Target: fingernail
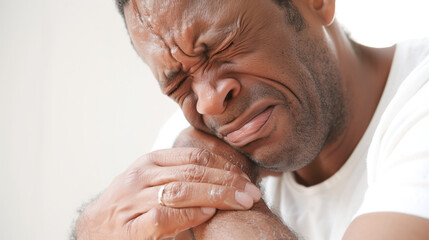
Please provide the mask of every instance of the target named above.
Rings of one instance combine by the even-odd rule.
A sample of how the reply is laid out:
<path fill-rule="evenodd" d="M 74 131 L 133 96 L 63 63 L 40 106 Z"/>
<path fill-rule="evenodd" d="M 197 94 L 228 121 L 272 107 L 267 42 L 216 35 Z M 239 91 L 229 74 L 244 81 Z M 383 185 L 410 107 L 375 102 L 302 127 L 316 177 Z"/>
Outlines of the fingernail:
<path fill-rule="evenodd" d="M 261 196 L 261 191 L 254 185 L 250 183 L 246 183 L 245 190 L 246 193 L 250 195 L 253 199 L 255 201 L 256 201 L 260 200 Z"/>
<path fill-rule="evenodd" d="M 241 205 L 245 208 L 247 209 L 251 207 L 253 205 L 253 201 L 252 197 L 251 197 L 247 194 L 243 192 L 237 191 L 235 193 L 235 200 Z"/>
<path fill-rule="evenodd" d="M 207 207 L 202 207 L 201 210 L 203 214 L 210 215 L 215 214 L 213 213 L 217 210 L 215 208 Z"/>

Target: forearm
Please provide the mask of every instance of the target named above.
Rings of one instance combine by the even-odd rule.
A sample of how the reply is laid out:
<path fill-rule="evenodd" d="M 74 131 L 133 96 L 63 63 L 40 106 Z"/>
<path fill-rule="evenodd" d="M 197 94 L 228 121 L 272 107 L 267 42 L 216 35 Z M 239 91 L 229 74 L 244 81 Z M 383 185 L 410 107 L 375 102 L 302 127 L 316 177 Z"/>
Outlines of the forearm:
<path fill-rule="evenodd" d="M 296 239 L 295 235 L 269 210 L 265 203 L 261 199 L 252 209 L 245 211 L 223 211 L 219 210 L 215 216 L 209 221 L 197 227 L 193 228 L 194 235 L 196 239 Z M 244 156 L 233 149 L 225 143 L 213 137 L 212 137 L 191 128 L 184 131 L 179 137 L 175 144 L 175 147 L 195 147 L 205 149 L 211 152 L 225 156 L 233 163 L 238 166 L 255 182 L 257 177 L 257 167 L 253 164 Z"/>
<path fill-rule="evenodd" d="M 269 210 L 263 201 L 259 201 L 251 210 L 243 211 L 218 211 L 216 215 L 209 221 L 193 229 L 195 238 L 204 240 L 211 239 L 264 239 L 268 240 L 275 239 L 297 239 L 295 235 Z"/>

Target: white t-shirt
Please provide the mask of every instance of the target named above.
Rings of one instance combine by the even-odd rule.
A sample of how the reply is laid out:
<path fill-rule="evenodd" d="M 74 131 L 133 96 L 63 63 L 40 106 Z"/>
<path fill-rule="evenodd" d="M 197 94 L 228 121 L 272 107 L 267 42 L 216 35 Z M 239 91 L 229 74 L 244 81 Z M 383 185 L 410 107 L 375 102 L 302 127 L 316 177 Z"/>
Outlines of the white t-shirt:
<path fill-rule="evenodd" d="M 324 182 L 310 187 L 306 187 L 298 184 L 291 173 L 285 173 L 279 177 L 268 177 L 263 180 L 264 199 L 272 210 L 293 230 L 305 239 L 341 239 L 347 227 L 356 216 L 372 212 L 399 212 L 429 218 L 429 39 L 401 43 L 397 45 L 390 73 L 380 102 L 367 130 L 352 154 L 340 170 Z M 155 144 L 154 149 L 171 147 L 175 138 L 182 129 L 189 125 L 179 111 L 174 115 L 160 132 L 160 136 Z"/>
<path fill-rule="evenodd" d="M 271 209 L 281 217 L 285 223 L 305 239 L 341 239 L 348 226 L 355 217 L 369 212 L 399 212 L 429 218 L 429 39 L 401 43 L 397 45 L 390 73 L 381 99 L 368 128 L 347 162 L 331 177 L 322 183 L 309 187 L 299 185 L 295 180 L 292 173 L 285 173 L 280 177 L 269 177 L 264 180 L 264 198 Z"/>

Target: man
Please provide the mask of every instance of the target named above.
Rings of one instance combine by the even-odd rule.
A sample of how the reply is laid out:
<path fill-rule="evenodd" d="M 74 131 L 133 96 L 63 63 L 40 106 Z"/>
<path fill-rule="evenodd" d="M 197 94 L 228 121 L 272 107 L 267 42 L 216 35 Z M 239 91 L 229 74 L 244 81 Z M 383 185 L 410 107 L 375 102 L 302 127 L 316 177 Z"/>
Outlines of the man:
<path fill-rule="evenodd" d="M 119 176 L 101 196 L 88 206 L 78 221 L 77 230 L 78 239 L 156 239 L 178 234 L 199 239 L 293 239 L 300 236 L 307 239 L 427 239 L 429 235 L 429 86 L 429 43 L 421 40 L 384 49 L 372 49 L 351 41 L 335 20 L 335 0 L 218 0 L 130 0 L 119 2 L 133 44 L 138 54 L 151 69 L 158 80 L 162 91 L 178 103 L 192 127 L 182 132 L 175 144 L 176 148 L 153 152 L 138 159 L 129 169 Z M 258 189 L 252 183 L 266 175 L 274 175 L 263 179 L 262 184 L 266 189 L 263 201 Z"/>

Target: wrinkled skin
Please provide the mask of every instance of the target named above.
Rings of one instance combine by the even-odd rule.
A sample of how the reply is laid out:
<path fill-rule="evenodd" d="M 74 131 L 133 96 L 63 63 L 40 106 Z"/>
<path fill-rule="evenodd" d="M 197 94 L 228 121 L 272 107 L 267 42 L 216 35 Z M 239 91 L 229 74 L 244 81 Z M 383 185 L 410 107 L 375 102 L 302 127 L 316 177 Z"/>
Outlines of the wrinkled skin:
<path fill-rule="evenodd" d="M 295 171 L 297 180 L 307 185 L 314 185 L 331 176 L 342 166 L 356 145 L 368 125 L 383 89 L 391 58 L 390 52 L 382 65 L 366 48 L 353 46 L 335 23 L 331 27 L 327 27 L 334 17 L 334 0 L 294 1 L 299 12 L 279 6 L 270 0 L 135 0 L 126 5 L 124 13 L 128 30 L 137 53 L 150 68 L 159 82 L 162 92 L 178 103 L 193 127 L 184 132 L 178 142 L 178 146 L 194 148 L 163 150 L 145 155 L 119 176 L 103 194 L 87 208 L 78 222 L 78 239 L 157 239 L 174 235 L 183 230 L 195 227 L 197 235 L 209 239 L 218 239 L 220 226 L 225 237 L 249 239 L 253 236 L 263 236 L 270 239 L 293 237 L 289 230 L 259 201 L 260 193 L 241 171 L 245 171 L 254 183 L 255 166 L 247 160 L 273 172 Z M 168 185 L 166 195 L 167 206 L 161 206 L 157 201 L 157 194 L 163 184 Z M 196 158 L 202 151 L 211 156 L 209 164 Z M 237 212 L 224 211 L 214 217 L 214 208 L 228 210 L 249 210 Z M 365 93 L 368 97 L 357 100 L 349 96 L 359 96 Z M 204 215 L 202 207 L 208 207 L 210 211 Z M 239 229 L 245 221 L 246 232 Z M 209 225 L 200 225 L 211 218 Z M 378 70 L 369 72 L 369 66 Z M 299 25 L 290 22 L 298 19 Z M 231 159 L 239 168 L 230 164 Z M 357 70 L 356 66 L 366 67 Z M 364 66 L 361 62 L 371 63 Z"/>
<path fill-rule="evenodd" d="M 246 210 L 251 208 L 261 197 L 260 193 L 247 176 L 237 165 L 246 170 L 250 176 L 254 175 L 252 168 L 244 157 L 231 149 L 225 148 L 225 143 L 213 141 L 213 137 L 200 133 L 190 131 L 186 136 L 194 136 L 198 133 L 202 144 L 216 146 L 217 151 L 210 151 L 204 150 L 197 145 L 193 148 L 179 148 L 156 151 L 145 155 L 136 160 L 130 167 L 117 177 L 107 189 L 93 202 L 87 207 L 77 223 L 76 235 L 78 240 L 113 239 L 128 239 L 132 240 L 143 239 L 158 239 L 175 235 L 182 231 L 199 225 L 210 219 L 215 213 L 214 205 L 217 209 L 230 210 Z M 160 206 L 157 195 L 162 185 L 166 185 L 161 199 L 166 206 Z M 240 203 L 237 199 L 237 194 L 244 195 L 250 202 Z M 179 146 L 192 145 L 184 136 Z"/>
<path fill-rule="evenodd" d="M 324 31 L 310 31 L 309 26 L 297 32 L 293 25 L 287 23 L 284 10 L 270 1 L 256 0 L 249 1 L 240 0 L 236 1 L 186 1 L 186 5 L 176 1 L 133 1 L 126 10 L 127 25 L 136 50 L 145 62 L 149 65 L 160 84 L 162 90 L 180 105 L 188 121 L 196 128 L 221 138 L 249 157 L 258 165 L 276 171 L 286 171 L 300 169 L 316 159 L 323 147 L 333 141 L 344 129 L 346 115 L 344 109 L 345 102 L 341 85 L 341 78 L 331 44 Z M 222 131 L 223 127 L 244 115 L 270 107 L 274 108 L 264 128 L 264 132 L 254 140 L 242 146 L 229 142 Z"/>

